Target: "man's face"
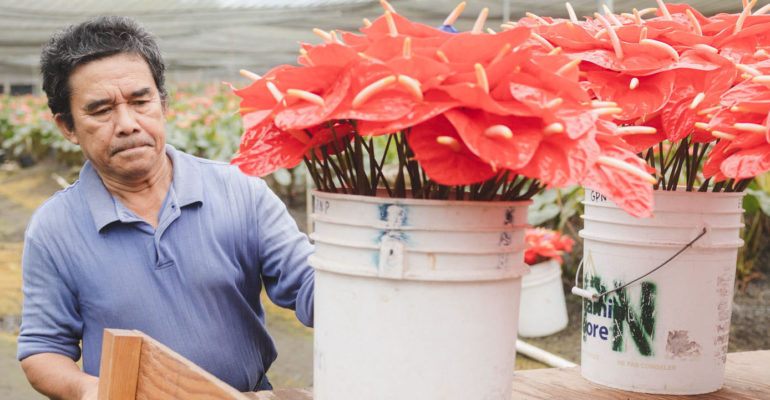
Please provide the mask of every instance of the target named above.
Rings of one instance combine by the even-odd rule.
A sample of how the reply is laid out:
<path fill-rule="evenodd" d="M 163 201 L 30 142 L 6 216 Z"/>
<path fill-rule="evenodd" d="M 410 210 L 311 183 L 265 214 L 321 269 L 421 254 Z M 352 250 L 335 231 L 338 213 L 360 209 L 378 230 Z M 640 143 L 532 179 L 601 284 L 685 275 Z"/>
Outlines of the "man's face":
<path fill-rule="evenodd" d="M 71 142 L 79 145 L 87 158 L 103 178 L 108 177 L 122 181 L 142 180 L 160 167 L 165 160 L 165 123 L 164 108 L 148 65 L 141 56 L 130 54 L 119 54 L 93 61 L 77 67 L 70 75 L 69 82 L 71 92 L 70 107 L 74 123 L 73 129 L 69 129 L 61 115 L 57 115 L 56 120 L 58 126 Z"/>

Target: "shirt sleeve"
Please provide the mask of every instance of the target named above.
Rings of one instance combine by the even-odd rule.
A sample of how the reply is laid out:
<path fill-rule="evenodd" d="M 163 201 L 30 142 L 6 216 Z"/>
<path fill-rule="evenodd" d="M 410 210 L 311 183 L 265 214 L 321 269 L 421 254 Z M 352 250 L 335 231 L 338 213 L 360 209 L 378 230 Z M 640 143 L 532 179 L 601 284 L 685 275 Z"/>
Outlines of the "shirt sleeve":
<path fill-rule="evenodd" d="M 259 179 L 259 201 L 257 206 L 259 239 L 258 254 L 265 289 L 269 297 L 276 305 L 294 310 L 299 321 L 309 327 L 313 326 L 314 271 L 309 265 L 307 260 L 314 250 L 306 235 L 299 230 L 295 221 L 288 212 L 284 204 L 267 186 L 263 181 Z"/>
<path fill-rule="evenodd" d="M 27 235 L 25 239 L 22 260 L 23 293 L 22 322 L 18 339 L 17 356 L 20 360 L 37 353 L 58 353 L 69 357 L 76 361 L 81 357 L 81 351 L 79 344 L 83 330 L 83 322 L 78 310 L 76 297 L 64 281 L 49 251 L 43 246 Z"/>

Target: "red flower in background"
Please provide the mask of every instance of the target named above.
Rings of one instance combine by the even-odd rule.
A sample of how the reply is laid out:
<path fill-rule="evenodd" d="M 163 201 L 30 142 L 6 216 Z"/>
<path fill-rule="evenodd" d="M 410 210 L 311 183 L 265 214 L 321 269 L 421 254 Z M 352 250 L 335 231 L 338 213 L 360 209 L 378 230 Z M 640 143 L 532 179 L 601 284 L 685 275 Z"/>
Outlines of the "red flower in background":
<path fill-rule="evenodd" d="M 563 235 L 556 231 L 543 228 L 536 228 L 532 229 L 527 229 L 525 239 L 529 247 L 525 251 L 525 263 L 532 265 L 552 259 L 561 264 L 563 261 L 561 256 L 564 252 L 571 253 L 574 242 L 569 236 Z"/>

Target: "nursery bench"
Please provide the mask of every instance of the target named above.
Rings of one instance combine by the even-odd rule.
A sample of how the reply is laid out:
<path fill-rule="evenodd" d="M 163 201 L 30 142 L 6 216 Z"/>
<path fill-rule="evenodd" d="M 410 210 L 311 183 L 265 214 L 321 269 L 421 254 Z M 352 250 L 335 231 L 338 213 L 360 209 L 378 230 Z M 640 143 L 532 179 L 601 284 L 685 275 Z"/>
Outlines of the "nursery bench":
<path fill-rule="evenodd" d="M 152 338 L 138 331 L 106 329 L 104 334 L 99 385 L 99 400 L 180 399 L 190 400 L 215 398 L 227 400 L 312 400 L 312 389 L 284 389 L 243 394 Z M 598 400 L 639 399 L 682 399 L 681 396 L 642 394 L 612 389 L 591 383 L 581 377 L 579 367 L 515 371 L 512 399 L 589 398 Z M 770 350 L 729 353 L 727 358 L 724 388 L 714 393 L 687 397 L 703 400 L 749 400 L 770 398 Z"/>

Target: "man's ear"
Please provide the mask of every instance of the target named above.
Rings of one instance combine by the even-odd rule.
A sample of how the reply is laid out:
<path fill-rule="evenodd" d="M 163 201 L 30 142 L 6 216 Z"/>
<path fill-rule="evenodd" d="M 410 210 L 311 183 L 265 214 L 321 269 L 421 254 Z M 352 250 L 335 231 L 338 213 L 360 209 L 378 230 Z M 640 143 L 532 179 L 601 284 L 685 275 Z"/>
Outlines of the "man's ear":
<path fill-rule="evenodd" d="M 71 118 L 69 121 L 63 113 L 57 113 L 54 117 L 55 122 L 59 130 L 67 139 L 69 141 L 74 144 L 79 145 L 79 142 L 75 134 L 74 129 L 71 124 Z"/>

